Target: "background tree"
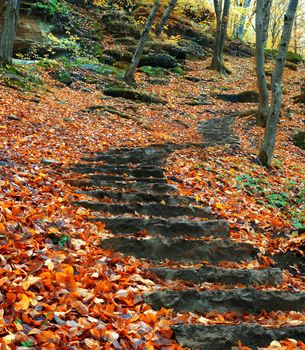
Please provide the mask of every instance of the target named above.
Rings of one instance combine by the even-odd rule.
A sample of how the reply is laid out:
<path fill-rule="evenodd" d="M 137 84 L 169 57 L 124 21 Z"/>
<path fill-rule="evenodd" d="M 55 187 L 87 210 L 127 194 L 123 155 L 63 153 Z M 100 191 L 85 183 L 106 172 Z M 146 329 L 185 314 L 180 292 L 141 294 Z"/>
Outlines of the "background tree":
<path fill-rule="evenodd" d="M 128 84 L 131 84 L 134 80 L 134 74 L 143 53 L 144 48 L 146 43 L 153 24 L 153 22 L 157 13 L 157 11 L 159 7 L 159 0 L 155 0 L 152 8 L 149 15 L 140 39 L 134 54 L 131 61 L 129 68 L 126 72 L 124 79 Z"/>
<path fill-rule="evenodd" d="M 13 61 L 12 60 L 14 41 L 16 33 L 17 23 L 19 11 L 20 4 L 20 0 L 6 0 L 2 8 L 2 12 L 0 15 L 3 20 L 3 25 L 0 40 L 0 65 L 9 64 Z"/>
<path fill-rule="evenodd" d="M 160 36 L 169 19 L 169 18 L 175 7 L 177 3 L 177 0 L 170 0 L 169 3 L 162 16 L 156 30 L 156 35 L 159 36 Z"/>
<path fill-rule="evenodd" d="M 280 43 L 272 76 L 272 99 L 269 114 L 267 119 L 265 132 L 262 144 L 259 153 L 258 158 L 261 163 L 266 166 L 270 165 L 275 145 L 277 128 L 278 124 L 282 102 L 282 85 L 283 73 L 286 61 L 287 54 L 295 16 L 298 4 L 298 0 L 290 0 L 287 11 L 284 17 L 284 24 Z"/>
<path fill-rule="evenodd" d="M 214 7 L 216 18 L 216 33 L 215 44 L 212 61 L 211 68 L 212 69 L 216 70 L 221 73 L 228 72 L 224 65 L 223 54 L 225 43 L 227 32 L 228 23 L 230 8 L 230 0 L 224 0 L 224 6 L 222 0 L 214 0 Z"/>
<path fill-rule="evenodd" d="M 239 16 L 237 16 L 237 19 L 235 24 L 234 22 L 233 36 L 241 40 L 243 39 L 245 31 L 245 26 L 247 18 L 247 17 L 251 3 L 251 0 L 244 0 L 243 4 L 242 2 L 241 5 L 242 6 L 238 6 L 239 10 Z M 239 0 L 238 3 L 240 3 Z"/>
<path fill-rule="evenodd" d="M 257 0 L 256 13 L 256 21 L 255 19 L 256 27 L 256 69 L 257 79 L 259 94 L 259 108 L 257 116 L 257 125 L 260 126 L 265 127 L 268 115 L 269 105 L 268 90 L 266 77 L 265 70 L 265 48 L 268 36 L 268 29 L 270 16 L 271 2 L 273 0 Z"/>

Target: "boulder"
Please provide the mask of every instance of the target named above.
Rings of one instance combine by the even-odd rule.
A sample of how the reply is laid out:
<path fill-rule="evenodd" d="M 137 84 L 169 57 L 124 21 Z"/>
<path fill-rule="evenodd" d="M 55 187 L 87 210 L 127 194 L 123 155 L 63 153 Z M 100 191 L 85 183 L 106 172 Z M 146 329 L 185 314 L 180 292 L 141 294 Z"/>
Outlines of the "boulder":
<path fill-rule="evenodd" d="M 147 93 L 132 89 L 125 88 L 121 87 L 113 87 L 105 90 L 104 89 L 104 94 L 107 96 L 117 97 L 121 97 L 125 99 L 134 100 L 142 102 L 151 103 L 165 103 L 164 101 L 159 98 L 159 97 L 147 94 Z"/>
<path fill-rule="evenodd" d="M 134 24 L 127 21 L 115 20 L 104 23 L 105 29 L 108 33 L 113 35 L 114 36 L 122 37 L 123 36 L 130 36 L 139 39 L 141 35 L 141 32 L 139 28 Z"/>
<path fill-rule="evenodd" d="M 248 90 L 250 91 L 246 91 L 236 94 L 218 94 L 217 97 L 218 98 L 223 100 L 227 102 L 236 103 L 257 103 L 259 98 L 259 96 L 258 92 L 253 90 Z"/>
<path fill-rule="evenodd" d="M 293 137 L 293 141 L 294 145 L 295 145 L 303 149 L 305 149 L 305 131 L 300 131 L 296 133 Z"/>
<path fill-rule="evenodd" d="M 45 45 L 48 41 L 47 37 L 49 33 L 50 34 L 54 27 L 53 25 L 45 22 L 39 18 L 35 18 L 29 17 L 24 14 L 20 14 L 18 24 L 14 46 L 14 52 L 17 53 L 24 52 L 34 45 L 36 46 Z M 0 31 L 1 33 L 3 23 L 0 22 Z"/>
<path fill-rule="evenodd" d="M 180 40 L 178 43 L 180 47 L 186 51 L 188 57 L 197 58 L 202 58 L 206 55 L 207 51 L 203 47 L 197 43 L 190 40 Z"/>
<path fill-rule="evenodd" d="M 116 61 L 121 62 L 130 62 L 132 58 L 133 55 L 134 54 L 125 50 L 119 49 L 108 49 L 104 51 L 104 54 L 112 58 Z"/>
<path fill-rule="evenodd" d="M 58 71 L 57 71 L 51 74 L 54 79 L 55 77 L 55 79 L 63 84 L 68 86 L 72 84 L 74 80 L 73 79 L 70 73 L 70 72 L 62 70 Z"/>
<path fill-rule="evenodd" d="M 144 66 L 159 67 L 167 69 L 174 68 L 178 66 L 177 60 L 173 57 L 167 54 L 151 54 L 149 55 L 145 55 L 140 59 L 139 66 L 140 67 Z"/>

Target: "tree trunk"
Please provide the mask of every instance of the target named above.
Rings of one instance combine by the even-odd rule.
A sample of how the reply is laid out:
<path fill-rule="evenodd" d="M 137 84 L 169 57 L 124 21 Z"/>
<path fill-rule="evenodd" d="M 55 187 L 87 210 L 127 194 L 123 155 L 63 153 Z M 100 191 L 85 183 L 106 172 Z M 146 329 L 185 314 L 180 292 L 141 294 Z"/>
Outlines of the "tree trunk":
<path fill-rule="evenodd" d="M 235 36 L 239 39 L 241 40 L 243 38 L 245 29 L 245 24 L 247 16 L 244 12 L 241 17 L 235 32 Z M 243 7 L 243 11 L 244 10 L 248 9 L 251 3 L 251 0 L 245 0 Z"/>
<path fill-rule="evenodd" d="M 272 98 L 270 110 L 266 125 L 265 135 L 262 143 L 258 158 L 263 165 L 268 166 L 270 165 L 275 145 L 277 128 L 279 119 L 282 101 L 282 80 L 291 34 L 295 15 L 298 4 L 298 0 L 290 0 L 287 11 L 284 17 L 284 25 L 276 59 L 274 70 L 272 76 Z"/>
<path fill-rule="evenodd" d="M 159 24 L 156 30 L 156 35 L 159 37 L 161 34 L 169 19 L 169 18 L 177 3 L 177 0 L 170 0 L 168 6 L 165 10 L 162 16 Z"/>
<path fill-rule="evenodd" d="M 220 66 L 219 57 L 220 40 L 221 34 L 221 17 L 222 5 L 222 1 L 216 0 L 214 0 L 214 7 L 216 18 L 216 33 L 214 50 L 212 59 L 211 68 L 217 70 L 219 70 L 216 68 Z"/>
<path fill-rule="evenodd" d="M 126 83 L 130 84 L 133 83 L 134 79 L 134 74 L 140 60 L 147 40 L 155 17 L 158 9 L 159 7 L 159 0 L 155 0 L 153 6 L 149 15 L 143 31 L 137 47 L 134 54 L 130 64 L 129 68 L 126 72 L 124 79 Z"/>
<path fill-rule="evenodd" d="M 4 6 L 4 21 L 0 41 L 0 65 L 11 64 L 12 62 L 13 49 L 16 32 L 20 3 L 20 0 L 7 0 Z"/>
<path fill-rule="evenodd" d="M 271 0 L 257 0 L 256 19 L 256 69 L 257 79 L 259 94 L 259 109 L 257 115 L 256 124 L 259 126 L 265 127 L 268 114 L 269 107 L 268 92 L 266 76 L 265 71 L 265 55 L 264 51 L 266 42 L 267 41 L 269 20 L 270 16 L 267 12 L 270 14 Z"/>
<path fill-rule="evenodd" d="M 224 48 L 227 34 L 227 30 L 229 18 L 230 6 L 230 0 L 225 0 L 224 5 L 223 13 L 222 17 L 221 32 L 219 47 L 219 53 L 220 61 L 222 65 L 222 71 L 224 70 L 223 55 Z"/>
<path fill-rule="evenodd" d="M 226 39 L 228 22 L 230 9 L 230 0 L 224 0 L 224 6 L 222 12 L 222 4 L 218 0 L 214 0 L 214 5 L 216 17 L 216 35 L 215 46 L 212 61 L 211 68 L 216 70 L 221 73 L 227 72 L 224 66 L 223 53 Z"/>

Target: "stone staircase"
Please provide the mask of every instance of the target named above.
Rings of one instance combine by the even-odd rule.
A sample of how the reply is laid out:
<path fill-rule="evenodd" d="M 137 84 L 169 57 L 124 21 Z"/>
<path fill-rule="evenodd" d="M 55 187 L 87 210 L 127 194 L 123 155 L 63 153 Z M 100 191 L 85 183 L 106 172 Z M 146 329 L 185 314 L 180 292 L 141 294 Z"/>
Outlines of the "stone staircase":
<path fill-rule="evenodd" d="M 155 145 L 147 148 L 128 148 L 114 149 L 82 158 L 85 163 L 75 165 L 72 170 L 81 174 L 86 174 L 85 178 L 72 179 L 68 183 L 83 188 L 79 192 L 89 195 L 93 200 L 75 202 L 75 205 L 94 210 L 95 216 L 89 220 L 103 222 L 114 236 L 101 241 L 103 248 L 149 260 L 151 264 L 150 274 L 167 281 L 183 281 L 187 287 L 183 290 L 160 288 L 144 295 L 144 300 L 155 309 L 163 307 L 172 309 L 177 312 L 190 312 L 201 316 L 212 310 L 219 313 L 232 312 L 243 314 L 259 314 L 263 309 L 267 312 L 280 310 L 285 311 L 301 311 L 305 309 L 305 293 L 295 293 L 275 288 L 282 282 L 282 270 L 278 268 L 250 269 L 224 268 L 218 265 L 223 262 L 235 262 L 250 261 L 256 258 L 259 251 L 249 243 L 235 242 L 230 239 L 228 223 L 213 216 L 208 208 L 198 206 L 194 198 L 176 195 L 176 187 L 168 183 L 164 175 L 165 158 L 174 148 L 170 145 Z M 266 328 L 256 323 L 243 323 L 232 325 L 181 324 L 173 326 L 174 338 L 184 347 L 192 349 L 215 350 L 231 349 L 240 340 L 243 344 L 255 349 L 261 346 L 267 346 L 272 340 L 290 338 L 305 340 L 305 326 Z M 222 288 L 204 290 L 199 286 L 204 283 L 221 284 Z M 204 261 L 208 263 L 200 268 L 191 266 Z M 263 285 L 274 288 L 262 289 Z M 165 261 L 173 263 L 167 265 Z"/>

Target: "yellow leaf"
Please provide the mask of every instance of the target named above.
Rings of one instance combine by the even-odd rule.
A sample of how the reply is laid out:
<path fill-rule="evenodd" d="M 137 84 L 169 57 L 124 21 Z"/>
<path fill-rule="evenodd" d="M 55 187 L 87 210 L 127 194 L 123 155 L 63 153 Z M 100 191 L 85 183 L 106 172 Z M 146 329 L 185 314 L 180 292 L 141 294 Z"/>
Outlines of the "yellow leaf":
<path fill-rule="evenodd" d="M 14 306 L 17 311 L 25 310 L 29 308 L 30 302 L 30 301 L 27 295 L 25 294 L 18 293 L 18 295 L 17 296 L 20 301 L 15 303 L 15 306 Z"/>
<path fill-rule="evenodd" d="M 223 209 L 224 207 L 225 206 L 221 203 L 216 203 L 215 207 L 218 209 Z"/>

